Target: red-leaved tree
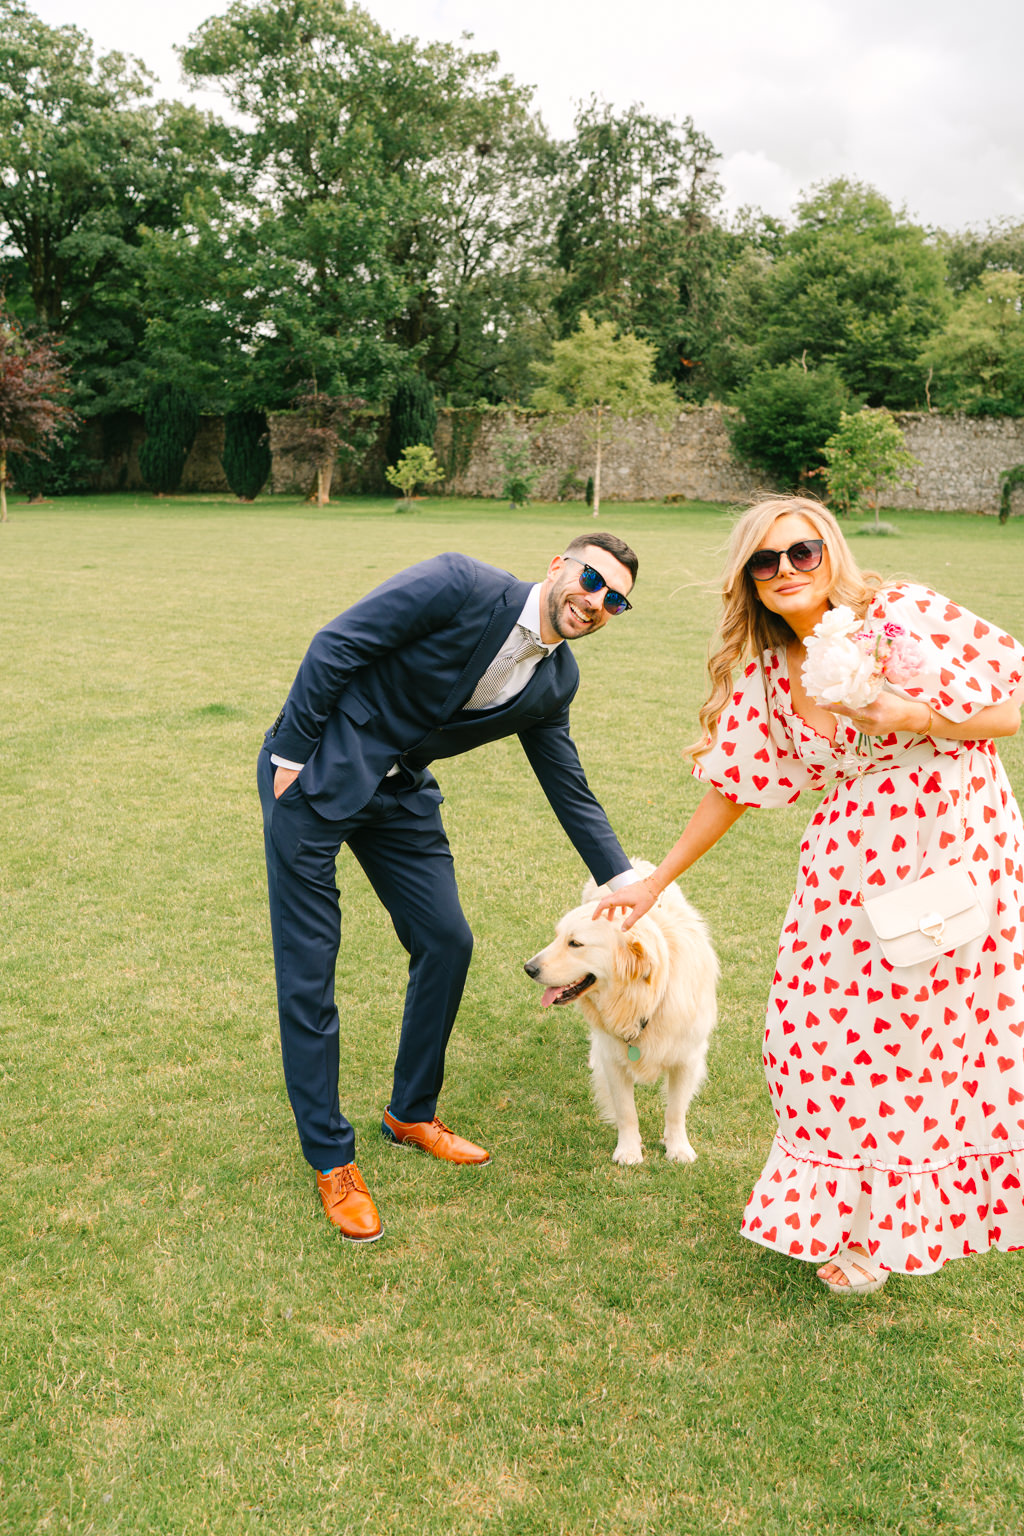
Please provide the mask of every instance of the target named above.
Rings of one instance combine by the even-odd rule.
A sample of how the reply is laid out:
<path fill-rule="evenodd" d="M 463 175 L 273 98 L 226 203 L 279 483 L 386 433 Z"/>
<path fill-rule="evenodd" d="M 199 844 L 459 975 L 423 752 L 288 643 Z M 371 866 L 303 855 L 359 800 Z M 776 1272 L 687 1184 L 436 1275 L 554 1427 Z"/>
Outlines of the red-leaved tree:
<path fill-rule="evenodd" d="M 44 336 L 29 336 L 7 308 L 5 299 L 0 294 L 0 522 L 8 521 L 7 508 L 8 459 L 10 454 L 46 456 L 49 446 L 64 427 L 74 424 L 77 418 L 65 401 L 69 391 L 66 368 L 60 360 L 56 344 Z"/>

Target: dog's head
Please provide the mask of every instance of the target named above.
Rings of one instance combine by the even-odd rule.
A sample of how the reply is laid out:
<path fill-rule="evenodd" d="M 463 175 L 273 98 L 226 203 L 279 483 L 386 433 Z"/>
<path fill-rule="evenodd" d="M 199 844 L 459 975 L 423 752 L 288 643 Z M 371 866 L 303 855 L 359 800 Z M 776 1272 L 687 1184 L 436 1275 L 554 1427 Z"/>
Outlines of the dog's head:
<path fill-rule="evenodd" d="M 629 932 L 623 932 L 619 921 L 593 917 L 596 902 L 588 902 L 565 915 L 557 925 L 554 941 L 524 964 L 527 974 L 546 989 L 540 1003 L 545 1007 L 580 1000 L 588 1021 L 628 1041 L 636 1038 L 660 1000 L 665 985 L 666 953 L 665 941 L 656 923 L 641 917 Z"/>

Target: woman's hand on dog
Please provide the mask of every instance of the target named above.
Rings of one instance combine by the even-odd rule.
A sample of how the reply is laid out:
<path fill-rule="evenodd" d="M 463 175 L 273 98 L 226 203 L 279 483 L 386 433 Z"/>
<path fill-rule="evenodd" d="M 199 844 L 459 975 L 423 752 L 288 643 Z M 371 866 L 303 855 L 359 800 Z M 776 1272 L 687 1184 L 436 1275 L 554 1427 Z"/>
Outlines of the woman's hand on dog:
<path fill-rule="evenodd" d="M 658 896 L 645 879 L 626 886 L 604 897 L 598 903 L 593 914 L 594 920 L 603 916 L 613 921 L 617 910 L 621 909 L 627 914 L 621 926 L 623 931 L 628 931 L 636 921 L 654 906 Z"/>

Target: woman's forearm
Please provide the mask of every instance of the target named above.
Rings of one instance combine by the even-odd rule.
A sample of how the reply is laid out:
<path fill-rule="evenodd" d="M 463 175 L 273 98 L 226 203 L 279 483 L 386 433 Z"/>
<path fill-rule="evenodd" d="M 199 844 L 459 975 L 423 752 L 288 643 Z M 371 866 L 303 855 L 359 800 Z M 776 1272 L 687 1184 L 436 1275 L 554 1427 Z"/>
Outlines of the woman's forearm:
<path fill-rule="evenodd" d="M 984 707 L 965 721 L 950 721 L 922 701 L 916 701 L 917 716 L 923 723 L 910 726 L 919 734 L 950 740 L 983 740 L 1010 737 L 1019 731 L 1021 723 L 1021 705 L 1024 700 L 1024 683 L 1010 699 L 1002 703 Z M 925 710 L 929 711 L 927 721 L 923 720 Z"/>
<path fill-rule="evenodd" d="M 731 801 L 713 787 L 704 795 L 677 842 L 655 870 L 646 880 L 660 892 L 708 851 L 729 829 L 747 808 Z"/>

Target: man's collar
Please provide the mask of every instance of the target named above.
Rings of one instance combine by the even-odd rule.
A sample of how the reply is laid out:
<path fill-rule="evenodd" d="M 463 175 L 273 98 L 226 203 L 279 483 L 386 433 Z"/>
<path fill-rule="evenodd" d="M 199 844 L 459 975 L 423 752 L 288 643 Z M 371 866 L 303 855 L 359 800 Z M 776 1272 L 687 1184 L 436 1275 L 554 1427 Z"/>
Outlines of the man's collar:
<path fill-rule="evenodd" d="M 549 655 L 562 641 L 561 637 L 550 645 L 546 645 L 541 639 L 540 598 L 541 583 L 537 583 L 532 586 L 517 622 L 524 628 L 531 632 Z"/>

